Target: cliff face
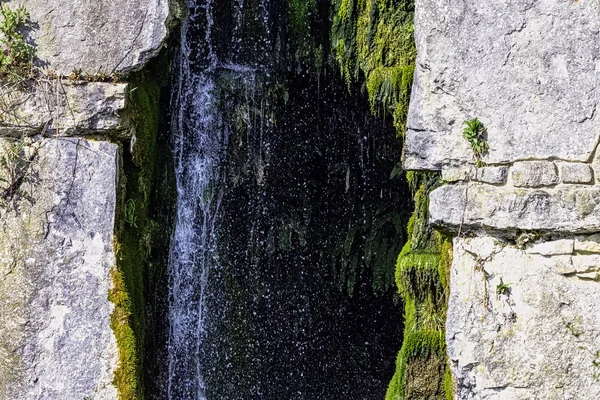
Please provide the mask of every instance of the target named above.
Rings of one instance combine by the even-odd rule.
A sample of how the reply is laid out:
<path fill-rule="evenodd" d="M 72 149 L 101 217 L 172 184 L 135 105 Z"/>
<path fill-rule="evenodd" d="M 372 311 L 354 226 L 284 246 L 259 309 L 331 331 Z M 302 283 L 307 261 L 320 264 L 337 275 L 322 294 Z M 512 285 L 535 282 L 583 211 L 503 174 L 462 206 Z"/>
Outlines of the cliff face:
<path fill-rule="evenodd" d="M 593 2 L 537 1 L 483 3 L 467 0 L 455 2 L 416 0 L 415 32 L 418 56 L 407 130 L 404 165 L 408 169 L 441 170 L 445 183 L 430 194 L 430 223 L 455 235 L 446 338 L 458 399 L 597 398 L 600 394 L 599 374 L 600 323 L 595 305 L 598 300 L 600 211 L 598 207 L 597 150 L 599 137 L 597 111 L 598 93 L 598 4 Z M 472 144 L 463 136 L 464 122 L 477 118 L 486 128 Z"/>
<path fill-rule="evenodd" d="M 147 122 L 158 118 L 156 110 L 157 93 L 139 73 L 134 92 L 127 83 L 106 82 L 110 74 L 142 69 L 150 58 L 158 54 L 166 39 L 170 20 L 168 1 L 96 1 L 80 5 L 59 0 L 17 2 L 24 4 L 32 19 L 26 38 L 37 48 L 37 56 L 33 63 L 41 68 L 29 82 L 3 82 L 0 106 L 0 399 L 101 399 L 132 398 L 139 389 L 142 329 L 132 314 L 141 295 L 129 283 L 131 272 L 123 261 L 132 251 L 125 244 L 127 229 L 133 229 L 148 242 L 153 236 L 145 230 L 148 196 L 131 207 L 139 192 L 148 192 L 150 179 L 135 167 L 127 167 L 127 160 L 149 162 L 147 156 L 156 138 L 156 126 Z M 149 116 L 142 122 L 138 115 L 141 107 L 149 107 Z M 126 183 L 134 168 L 136 181 Z M 81 80 L 85 71 L 89 81 Z M 59 78 L 71 74 L 69 81 Z M 3 7 L 17 7 L 10 2 Z M 128 367 L 126 375 L 119 372 Z"/>

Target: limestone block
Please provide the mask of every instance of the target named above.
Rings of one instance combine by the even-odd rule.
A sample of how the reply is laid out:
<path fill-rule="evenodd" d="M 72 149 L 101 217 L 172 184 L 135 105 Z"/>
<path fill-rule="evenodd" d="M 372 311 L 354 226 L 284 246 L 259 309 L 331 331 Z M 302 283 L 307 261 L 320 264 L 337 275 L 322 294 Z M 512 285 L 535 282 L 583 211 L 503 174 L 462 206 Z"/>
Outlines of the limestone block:
<path fill-rule="evenodd" d="M 563 239 L 559 240 L 545 241 L 539 243 L 535 243 L 530 246 L 525 251 L 530 254 L 538 254 L 546 256 L 555 255 L 563 255 L 572 254 L 574 251 L 574 239 Z"/>
<path fill-rule="evenodd" d="M 600 314 L 596 311 L 600 300 L 599 283 L 588 278 L 586 274 L 567 276 L 555 273 L 555 264 L 563 263 L 566 256 L 548 257 L 530 254 L 489 237 L 454 239 L 454 256 L 450 280 L 450 291 L 446 335 L 451 368 L 457 383 L 456 399 L 506 400 L 515 399 L 567 399 L 592 400 L 600 398 L 600 382 L 597 378 L 599 370 L 598 350 L 600 346 Z M 496 250 L 491 253 L 479 250 L 491 247 Z M 499 290 L 501 281 L 507 286 Z"/>
<path fill-rule="evenodd" d="M 592 169 L 590 165 L 582 163 L 559 163 L 560 170 L 561 182 L 568 184 L 588 184 L 593 183 Z"/>
<path fill-rule="evenodd" d="M 582 236 L 576 236 L 574 246 L 575 251 L 584 252 L 596 253 L 600 253 L 600 234 L 594 234 L 596 235 Z"/>
<path fill-rule="evenodd" d="M 464 181 L 469 180 L 472 174 L 472 170 L 469 168 L 448 168 L 442 170 L 442 179 L 447 182 L 453 182 Z"/>
<path fill-rule="evenodd" d="M 585 273 L 577 273 L 576 276 L 581 279 L 587 280 L 600 281 L 600 274 L 597 272 L 589 272 Z"/>
<path fill-rule="evenodd" d="M 42 399 L 117 399 L 117 394 L 113 382 L 117 361 L 117 346 L 109 321 L 114 305 L 107 299 L 112 283 L 109 271 L 115 264 L 113 241 L 118 170 L 118 146 L 110 143 L 72 138 L 43 139 L 33 144 L 36 156 L 26 162 L 20 161 L 19 174 L 24 179 L 18 190 L 9 195 L 5 181 L 0 185 L 0 398 L 19 400 Z M 6 139 L 2 139 L 2 155 L 11 145 Z M 0 166 L 0 176 L 6 177 L 6 169 Z"/>
<path fill-rule="evenodd" d="M 580 273 L 592 272 L 596 272 L 600 271 L 600 255 L 576 255 L 572 257 L 572 261 L 573 267 L 575 272 Z"/>
<path fill-rule="evenodd" d="M 553 162 L 545 161 L 528 161 L 524 162 L 516 162 L 511 169 L 511 174 L 514 186 L 519 187 L 530 187 L 534 188 L 554 185 L 558 183 L 558 175 L 556 166 Z"/>
<path fill-rule="evenodd" d="M 526 189 L 487 185 L 472 182 L 463 184 L 445 185 L 434 190 L 430 196 L 430 220 L 434 225 L 455 231 L 461 228 L 489 228 L 495 230 L 537 230 L 558 233 L 595 233 L 600 231 L 600 188 L 593 186 L 565 186 L 549 189 Z"/>
<path fill-rule="evenodd" d="M 124 116 L 127 84 L 72 82 L 60 80 L 39 81 L 25 89 L 14 88 L 10 90 L 3 91 L 0 95 L 0 136 L 16 136 L 38 134 L 42 133 L 63 136 L 78 134 L 106 134 L 121 135 L 125 133 L 127 128 Z"/>
<path fill-rule="evenodd" d="M 128 71 L 141 68 L 147 61 L 158 53 L 168 34 L 167 25 L 169 21 L 169 0 L 96 0 L 92 1 L 72 0 L 11 0 L 7 3 L 13 7 L 23 4 L 30 13 L 33 28 L 29 34 L 37 49 L 37 63 L 40 67 L 61 74 L 68 75 L 75 69 L 81 69 L 87 73 L 94 74 L 101 72 L 109 74 L 115 71 Z"/>
<path fill-rule="evenodd" d="M 506 183 L 508 175 L 508 166 L 497 166 L 495 167 L 484 167 L 475 169 L 475 170 L 472 176 L 472 180 L 485 183 L 494 184 L 502 184 Z"/>
<path fill-rule="evenodd" d="M 600 100 L 600 87 L 597 82 L 600 22 L 600 3 L 592 1 L 575 2 L 567 0 L 536 1 L 532 0 L 483 2 L 475 0 L 415 0 L 415 37 L 417 48 L 416 70 L 407 124 L 404 169 L 439 170 L 447 166 L 459 167 L 473 161 L 473 154 L 462 134 L 465 121 L 476 117 L 486 126 L 489 151 L 483 158 L 484 163 L 499 164 L 531 159 L 553 159 L 576 162 L 587 162 L 591 157 L 600 136 L 600 118 L 595 109 Z"/>

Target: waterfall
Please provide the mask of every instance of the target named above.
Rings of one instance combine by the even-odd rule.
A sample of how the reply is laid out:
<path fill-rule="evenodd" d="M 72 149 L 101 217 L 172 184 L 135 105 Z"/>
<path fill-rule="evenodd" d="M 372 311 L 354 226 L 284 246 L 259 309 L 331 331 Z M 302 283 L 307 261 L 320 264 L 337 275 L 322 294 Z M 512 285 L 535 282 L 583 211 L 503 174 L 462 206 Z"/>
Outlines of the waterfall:
<path fill-rule="evenodd" d="M 161 399 L 180 400 L 260 399 L 265 400 L 345 399 L 382 398 L 401 338 L 401 318 L 388 318 L 398 312 L 390 282 L 405 225 L 403 199 L 410 199 L 408 188 L 388 178 L 400 155 L 394 129 L 381 119 L 372 116 L 367 102 L 331 69 L 318 70 L 310 59 L 319 55 L 321 44 L 299 35 L 298 42 L 291 42 L 290 19 L 309 14 L 304 22 L 293 21 L 307 32 L 326 23 L 325 16 L 302 3 L 271 0 L 188 0 L 188 11 L 181 27 L 181 47 L 171 101 L 172 135 L 177 192 L 176 217 L 169 258 L 168 367 L 160 376 Z"/>
<path fill-rule="evenodd" d="M 182 50 L 174 116 L 174 142 L 177 191 L 177 219 L 170 254 L 169 268 L 170 288 L 170 301 L 169 318 L 170 322 L 168 395 L 169 399 L 204 399 L 205 388 L 201 372 L 203 362 L 200 355 L 203 334 L 205 286 L 209 268 L 215 268 L 218 262 L 215 252 L 214 227 L 221 197 L 219 188 L 221 155 L 227 141 L 226 131 L 222 129 L 220 116 L 214 100 L 216 58 L 212 44 L 210 30 L 212 24 L 211 9 L 213 0 L 208 0 L 202 5 L 190 5 L 188 18 L 182 26 Z M 194 58 L 200 44 L 188 38 L 191 25 L 205 21 L 204 49 L 206 53 L 200 65 Z"/>
<path fill-rule="evenodd" d="M 169 317 L 168 398 L 173 400 L 206 399 L 206 390 L 202 372 L 207 366 L 202 347 L 205 336 L 207 281 L 211 270 L 220 268 L 217 250 L 217 226 L 222 195 L 224 157 L 228 140 L 228 127 L 218 103 L 220 90 L 219 78 L 224 76 L 239 83 L 251 93 L 254 86 L 255 67 L 237 63 L 238 48 L 244 45 L 243 32 L 237 31 L 243 16 L 243 0 L 236 1 L 234 17 L 237 21 L 231 52 L 232 56 L 223 60 L 219 59 L 212 31 L 214 23 L 213 14 L 215 5 L 213 0 L 189 0 L 188 5 L 188 16 L 182 25 L 180 66 L 177 85 L 172 99 L 173 115 L 173 131 L 177 192 L 177 212 L 169 259 Z"/>

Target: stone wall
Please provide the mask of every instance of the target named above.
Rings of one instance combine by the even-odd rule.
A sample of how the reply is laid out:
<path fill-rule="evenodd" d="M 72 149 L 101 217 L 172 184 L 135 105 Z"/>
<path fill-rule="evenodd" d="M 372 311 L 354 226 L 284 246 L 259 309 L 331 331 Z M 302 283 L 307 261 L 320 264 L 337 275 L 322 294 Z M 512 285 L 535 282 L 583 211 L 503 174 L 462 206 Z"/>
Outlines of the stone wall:
<path fill-rule="evenodd" d="M 115 238 L 119 226 L 123 226 L 124 181 L 123 153 L 130 151 L 130 143 L 139 129 L 134 121 L 159 120 L 157 115 L 133 116 L 130 104 L 130 89 L 127 83 L 95 82 L 57 79 L 78 69 L 93 76 L 121 73 L 143 69 L 148 60 L 158 54 L 167 39 L 168 25 L 173 17 L 168 0 L 105 1 L 79 2 L 56 0 L 45 1 L 27 0 L 5 2 L 2 6 L 24 5 L 31 16 L 32 27 L 26 38 L 38 48 L 35 63 L 41 70 L 29 83 L 0 82 L 0 400 L 41 399 L 105 399 L 134 398 L 140 394 L 138 362 L 131 354 L 122 354 L 120 342 L 139 333 L 131 327 L 130 310 L 121 309 L 110 301 L 132 302 L 131 288 L 115 278 L 123 280 L 118 265 L 119 246 Z M 142 88 L 134 89 L 144 93 L 146 102 L 158 102 Z M 115 334 L 118 325 L 128 332 Z M 124 366 L 123 358 L 134 365 Z M 136 352 L 130 343 L 127 351 Z"/>
<path fill-rule="evenodd" d="M 406 169 L 442 171 L 443 184 L 431 193 L 429 208 L 431 224 L 455 235 L 446 334 L 450 364 L 456 384 L 455 399 L 598 399 L 600 394 L 600 320 L 595 306 L 599 299 L 600 265 L 600 199 L 598 144 L 600 137 L 596 107 L 598 100 L 598 64 L 600 24 L 598 2 L 564 0 L 479 2 L 472 0 L 416 0 L 415 32 L 418 56 L 407 128 L 404 164 Z M 478 163 L 468 141 L 463 137 L 464 121 L 477 118 L 487 127 L 485 138 L 490 148 Z"/>

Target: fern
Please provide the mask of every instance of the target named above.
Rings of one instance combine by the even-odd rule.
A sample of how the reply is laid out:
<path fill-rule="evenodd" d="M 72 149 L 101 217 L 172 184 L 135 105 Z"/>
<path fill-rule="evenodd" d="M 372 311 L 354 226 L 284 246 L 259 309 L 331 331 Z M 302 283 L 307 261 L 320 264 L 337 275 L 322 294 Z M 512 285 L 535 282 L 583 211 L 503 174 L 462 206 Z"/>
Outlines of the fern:
<path fill-rule="evenodd" d="M 470 144 L 479 167 L 482 164 L 481 157 L 486 154 L 489 148 L 487 141 L 485 137 L 486 129 L 482 123 L 476 118 L 469 121 L 465 121 L 464 123 L 466 127 L 463 132 L 463 136 Z"/>

